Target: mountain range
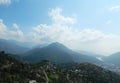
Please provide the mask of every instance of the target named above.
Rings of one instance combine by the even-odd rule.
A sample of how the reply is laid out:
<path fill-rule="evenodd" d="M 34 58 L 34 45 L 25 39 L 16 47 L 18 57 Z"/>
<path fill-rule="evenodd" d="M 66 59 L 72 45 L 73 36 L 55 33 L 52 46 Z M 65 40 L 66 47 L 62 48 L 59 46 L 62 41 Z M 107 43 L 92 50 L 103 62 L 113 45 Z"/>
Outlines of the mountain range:
<path fill-rule="evenodd" d="M 73 51 L 62 44 L 61 44 L 57 42 L 56 42 L 54 43 L 53 43 L 49 45 L 42 48 L 36 48 L 29 51 L 21 55 L 25 56 L 24 57 L 24 60 L 28 60 L 27 61 L 36 63 L 43 60 L 47 60 L 57 63 L 64 63 L 79 62 L 77 63 L 84 62 L 90 62 L 96 64 L 96 63 L 100 63 L 102 61 L 100 61 L 94 57 L 78 53 L 74 51 Z"/>
<path fill-rule="evenodd" d="M 109 63 L 114 65 L 120 67 L 119 61 L 120 57 L 120 52 L 116 53 L 113 54 L 107 57 L 105 57 L 101 56 L 103 60 L 103 61 L 100 60 L 95 57 L 100 55 L 95 55 L 95 53 L 92 53 L 84 51 L 80 52 L 82 51 L 77 52 L 70 49 L 64 45 L 60 43 L 56 42 L 49 44 L 45 44 L 34 46 L 31 48 L 29 46 L 30 43 L 26 44 L 28 43 L 23 43 L 11 40 L 6 40 L 0 39 L 0 51 L 4 51 L 10 54 L 10 56 L 17 58 L 15 59 L 20 59 L 29 62 L 34 63 L 38 63 L 42 61 L 43 60 L 48 60 L 52 62 L 54 62 L 58 64 L 61 63 L 59 64 L 66 63 L 71 63 L 76 62 L 74 63 L 89 62 L 95 64 L 99 64 L 103 63 L 101 64 Z M 109 67 L 108 69 L 110 69 Z M 111 65 L 110 66 L 111 68 Z M 118 71 L 118 68 L 117 69 Z"/>
<path fill-rule="evenodd" d="M 20 54 L 25 52 L 29 50 L 29 48 L 27 47 L 22 46 L 22 42 L 21 45 L 19 42 L 19 45 L 16 41 L 6 40 L 0 39 L 0 51 L 6 51 L 7 53 L 16 54 Z M 16 42 L 16 43 L 15 44 L 15 42 Z"/>

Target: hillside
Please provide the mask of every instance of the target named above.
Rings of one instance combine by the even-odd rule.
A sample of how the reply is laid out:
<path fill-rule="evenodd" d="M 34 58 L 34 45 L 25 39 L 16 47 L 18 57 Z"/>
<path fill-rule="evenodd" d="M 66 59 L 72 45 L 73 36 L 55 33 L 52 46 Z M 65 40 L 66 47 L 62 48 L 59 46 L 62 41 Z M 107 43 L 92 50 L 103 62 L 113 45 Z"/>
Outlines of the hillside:
<path fill-rule="evenodd" d="M 88 63 L 82 63 L 80 64 L 74 63 L 74 66 L 70 68 L 65 70 L 50 62 L 45 60 L 40 63 L 35 64 L 31 64 L 17 61 L 17 60 L 9 56 L 3 52 L 0 52 L 0 83 L 27 83 L 34 80 L 35 81 L 39 83 L 120 83 L 120 76 L 110 71 L 104 69 L 95 65 Z"/>
<path fill-rule="evenodd" d="M 18 45 L 17 46 L 17 42 L 16 44 L 13 40 L 13 42 L 9 40 L 6 40 L 0 39 L 0 51 L 6 51 L 8 53 L 14 54 L 18 54 L 23 53 L 29 50 L 29 48 Z"/>
<path fill-rule="evenodd" d="M 65 83 L 63 82 L 67 83 L 67 80 L 63 74 L 57 67 L 48 61 L 44 61 L 38 64 L 33 65 L 28 63 L 20 62 L 4 53 L 5 52 L 1 52 L 0 55 L 0 83 L 27 83 L 32 80 L 36 80 L 39 83 L 47 83 L 45 82 L 49 81 L 49 83 Z"/>
<path fill-rule="evenodd" d="M 120 52 L 116 52 L 118 53 L 115 53 L 109 56 L 104 58 L 104 60 L 105 62 L 113 64 L 120 67 L 120 62 L 119 64 L 120 60 Z"/>
<path fill-rule="evenodd" d="M 21 55 L 24 55 L 24 60 L 26 60 L 30 62 L 35 63 L 39 62 L 43 60 L 47 60 L 57 63 L 64 63 L 79 62 L 77 63 L 84 62 L 90 62 L 96 64 L 96 63 L 100 63 L 102 61 L 100 61 L 94 57 L 85 55 L 75 52 L 63 45 L 57 42 L 53 43 L 49 45 L 42 48 L 36 48 L 29 51 Z"/>
<path fill-rule="evenodd" d="M 67 74 L 70 81 L 74 83 L 119 83 L 120 81 L 120 76 L 115 74 L 115 73 L 112 72 L 107 70 L 95 65 L 88 63 L 80 63 L 82 64 L 78 64 L 72 68 L 72 69 L 67 71 L 68 73 Z"/>

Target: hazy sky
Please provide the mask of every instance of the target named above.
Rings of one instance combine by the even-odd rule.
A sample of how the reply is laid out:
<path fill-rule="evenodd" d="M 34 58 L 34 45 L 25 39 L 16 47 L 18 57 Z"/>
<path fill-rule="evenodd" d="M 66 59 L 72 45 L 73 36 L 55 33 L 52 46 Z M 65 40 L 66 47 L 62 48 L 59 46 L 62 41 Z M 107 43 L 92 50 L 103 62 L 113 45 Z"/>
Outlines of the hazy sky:
<path fill-rule="evenodd" d="M 58 42 L 62 43 L 73 49 L 84 50 L 97 53 L 100 54 L 107 55 L 116 52 L 120 51 L 120 0 L 0 0 L 0 39 L 7 39 L 16 40 L 24 42 L 31 42 L 37 44 L 45 43 Z"/>

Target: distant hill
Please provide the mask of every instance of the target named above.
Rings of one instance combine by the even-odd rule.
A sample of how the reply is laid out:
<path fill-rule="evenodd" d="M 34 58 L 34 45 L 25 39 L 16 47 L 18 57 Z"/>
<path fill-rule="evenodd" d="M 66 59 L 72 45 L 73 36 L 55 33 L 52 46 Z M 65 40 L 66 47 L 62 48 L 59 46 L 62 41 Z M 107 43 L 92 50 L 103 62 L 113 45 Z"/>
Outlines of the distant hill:
<path fill-rule="evenodd" d="M 91 56 L 84 55 L 73 51 L 68 48 L 65 46 L 57 42 L 56 42 L 54 43 L 53 43 L 49 45 L 42 48 L 36 48 L 29 51 L 23 54 L 24 55 L 24 59 L 31 62 L 35 63 L 39 62 L 43 60 L 47 60 L 58 63 L 64 63 L 79 62 L 89 62 L 93 63 L 97 64 L 95 63 L 99 63 L 102 62 L 97 59 Z"/>
<path fill-rule="evenodd" d="M 53 62 L 59 63 L 63 63 L 72 62 L 73 60 L 72 56 L 67 52 L 69 50 L 61 44 L 57 43 L 52 43 L 54 44 L 51 44 L 42 48 L 36 48 L 27 52 L 24 54 L 22 55 L 24 55 L 24 59 L 33 63 L 37 63 L 43 60 L 49 60 Z"/>
<path fill-rule="evenodd" d="M 115 53 L 111 55 L 104 58 L 104 60 L 105 62 L 113 64 L 120 67 L 120 52 L 116 52 L 118 53 Z"/>
<path fill-rule="evenodd" d="M 0 51 L 6 51 L 7 53 L 16 54 L 20 54 L 25 52 L 29 50 L 29 48 L 18 45 L 16 43 L 9 40 L 6 40 L 0 39 Z"/>

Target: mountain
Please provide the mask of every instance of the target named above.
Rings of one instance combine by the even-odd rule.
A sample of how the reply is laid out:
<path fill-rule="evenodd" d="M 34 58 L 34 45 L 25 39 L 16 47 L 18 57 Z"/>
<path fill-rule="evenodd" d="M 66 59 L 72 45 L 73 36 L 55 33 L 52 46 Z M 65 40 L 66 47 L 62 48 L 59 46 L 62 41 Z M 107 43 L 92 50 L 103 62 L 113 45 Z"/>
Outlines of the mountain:
<path fill-rule="evenodd" d="M 39 45 L 32 47 L 35 48 L 42 48 L 48 46 L 50 44 L 39 44 Z"/>
<path fill-rule="evenodd" d="M 63 63 L 72 62 L 73 60 L 71 55 L 67 52 L 65 51 L 68 50 L 66 47 L 59 43 L 53 43 L 45 47 L 41 48 L 36 48 L 27 52 L 24 54 L 22 55 L 24 55 L 24 59 L 26 60 L 34 63 L 39 62 L 43 60 L 49 60 L 53 62 L 59 63 Z"/>
<path fill-rule="evenodd" d="M 120 76 L 116 74 L 115 73 L 102 68 L 98 66 L 94 65 L 90 63 L 85 62 L 80 64 L 76 63 L 72 63 L 74 64 L 74 66 L 65 70 L 59 67 L 53 63 L 50 63 L 52 62 L 46 60 L 42 61 L 39 63 L 35 64 L 31 64 L 23 62 L 19 62 L 19 61 L 9 56 L 4 52 L 0 52 L 0 82 L 3 83 L 33 83 L 33 81 L 39 83 L 120 83 Z"/>
<path fill-rule="evenodd" d="M 90 62 L 95 64 L 98 63 L 102 62 L 97 59 L 91 56 L 84 55 L 73 51 L 68 48 L 65 46 L 57 42 L 56 42 L 54 43 L 53 43 L 49 45 L 42 48 L 36 48 L 29 51 L 23 54 L 25 60 L 35 63 L 39 62 L 43 60 L 47 60 L 57 63 L 64 63 L 79 62 Z"/>
<path fill-rule="evenodd" d="M 29 48 L 18 45 L 16 43 L 9 40 L 6 40 L 0 39 L 0 51 L 6 51 L 7 53 L 16 54 L 20 54 L 29 50 Z"/>
<path fill-rule="evenodd" d="M 105 62 L 113 64 L 120 67 L 120 52 L 116 52 L 118 53 L 115 53 L 111 55 L 104 58 L 104 60 Z"/>

